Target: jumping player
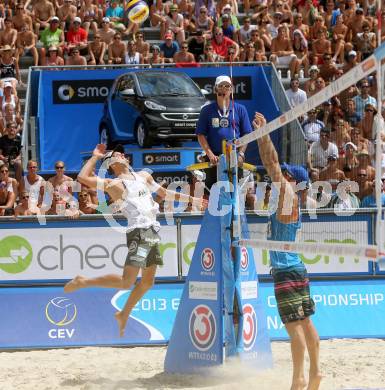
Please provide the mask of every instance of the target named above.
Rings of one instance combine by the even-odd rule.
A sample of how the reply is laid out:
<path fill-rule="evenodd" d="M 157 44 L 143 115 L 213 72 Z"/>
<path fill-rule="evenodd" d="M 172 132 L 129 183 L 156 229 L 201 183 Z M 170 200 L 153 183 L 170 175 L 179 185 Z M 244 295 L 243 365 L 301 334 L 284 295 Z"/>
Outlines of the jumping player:
<path fill-rule="evenodd" d="M 163 264 L 159 249 L 160 238 L 158 233 L 160 226 L 156 219 L 159 209 L 158 204 L 153 200 L 152 193 L 155 193 L 162 198 L 169 197 L 184 202 L 191 203 L 203 210 L 207 207 L 207 201 L 184 194 L 170 191 L 157 184 L 149 173 L 145 171 L 135 172 L 130 168 L 122 146 L 118 145 L 113 151 L 106 154 L 105 145 L 99 144 L 95 148 L 91 157 L 83 167 L 78 176 L 79 182 L 92 189 L 103 189 L 115 204 L 120 204 L 119 208 L 123 215 L 127 218 L 128 226 L 126 235 L 128 252 L 122 276 L 112 274 L 89 279 L 78 275 L 64 286 L 64 292 L 73 292 L 80 288 L 93 287 L 99 287 L 125 289 L 129 289 L 135 284 L 139 271 L 142 270 L 142 277 L 132 290 L 122 311 L 115 313 L 121 337 L 123 336 L 128 318 L 133 308 L 141 298 L 153 285 L 157 266 Z M 94 168 L 100 159 L 116 177 L 115 179 L 101 178 L 94 175 Z"/>

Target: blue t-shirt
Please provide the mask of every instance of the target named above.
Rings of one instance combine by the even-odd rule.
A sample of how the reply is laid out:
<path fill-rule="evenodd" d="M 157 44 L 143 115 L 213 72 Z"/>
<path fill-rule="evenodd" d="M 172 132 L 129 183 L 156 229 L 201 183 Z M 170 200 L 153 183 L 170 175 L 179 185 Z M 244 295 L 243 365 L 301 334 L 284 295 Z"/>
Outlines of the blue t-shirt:
<path fill-rule="evenodd" d="M 165 58 L 173 58 L 174 54 L 179 51 L 179 46 L 177 42 L 173 41 L 171 47 L 167 46 L 165 42 L 164 41 L 161 45 L 160 43 L 160 51 L 163 52 Z"/>
<path fill-rule="evenodd" d="M 222 152 L 222 140 L 232 140 L 234 137 L 233 122 L 233 110 L 231 102 L 227 120 L 228 118 L 228 127 L 221 127 L 221 122 L 223 125 L 223 113 L 216 101 L 203 107 L 201 111 L 197 124 L 196 133 L 198 135 L 205 135 L 212 152 L 216 155 L 220 155 Z M 238 138 L 253 131 L 247 110 L 243 104 L 234 103 L 234 114 L 235 134 L 237 139 Z"/>
<path fill-rule="evenodd" d="M 372 194 L 363 198 L 361 202 L 361 208 L 365 208 L 376 207 L 376 200 L 374 195 Z M 385 207 L 385 193 L 382 193 L 381 196 L 381 201 L 382 207 Z"/>

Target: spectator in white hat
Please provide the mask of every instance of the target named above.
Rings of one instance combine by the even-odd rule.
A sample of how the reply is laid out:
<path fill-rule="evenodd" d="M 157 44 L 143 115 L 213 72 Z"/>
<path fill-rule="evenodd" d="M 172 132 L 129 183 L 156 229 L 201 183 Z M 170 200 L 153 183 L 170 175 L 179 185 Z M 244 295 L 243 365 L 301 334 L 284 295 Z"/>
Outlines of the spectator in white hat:
<path fill-rule="evenodd" d="M 101 28 L 98 29 L 97 33 L 101 35 L 101 39 L 107 46 L 111 43 L 112 43 L 114 36 L 116 32 L 111 26 L 110 20 L 108 17 L 104 17 L 102 20 L 101 24 Z"/>
<path fill-rule="evenodd" d="M 72 25 L 70 29 L 66 34 L 67 48 L 70 50 L 75 47 L 76 47 L 81 50 L 83 50 L 87 48 L 88 44 L 88 35 L 85 29 L 84 30 L 81 26 L 82 21 L 81 21 L 80 17 L 75 17 L 73 21 Z"/>

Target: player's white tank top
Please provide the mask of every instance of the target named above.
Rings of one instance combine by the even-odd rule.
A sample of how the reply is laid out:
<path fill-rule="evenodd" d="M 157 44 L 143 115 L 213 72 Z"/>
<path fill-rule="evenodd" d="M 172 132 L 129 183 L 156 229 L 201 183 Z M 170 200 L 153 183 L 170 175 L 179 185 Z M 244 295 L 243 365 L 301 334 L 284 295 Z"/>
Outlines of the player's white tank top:
<path fill-rule="evenodd" d="M 136 228 L 148 228 L 152 226 L 159 230 L 160 225 L 156 218 L 159 211 L 159 205 L 154 201 L 149 187 L 145 178 L 132 172 L 132 173 L 136 180 L 121 179 L 126 190 L 126 195 L 121 210 L 122 214 L 127 218 L 128 226 L 128 232 Z"/>

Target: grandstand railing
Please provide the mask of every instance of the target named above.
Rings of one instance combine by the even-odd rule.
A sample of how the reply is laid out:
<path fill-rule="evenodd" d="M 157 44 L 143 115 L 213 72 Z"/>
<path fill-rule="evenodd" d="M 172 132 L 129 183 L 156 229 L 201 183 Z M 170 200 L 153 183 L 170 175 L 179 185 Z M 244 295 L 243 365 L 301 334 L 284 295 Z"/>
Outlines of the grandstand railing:
<path fill-rule="evenodd" d="M 23 137 L 23 142 L 24 169 L 26 166 L 26 162 L 30 159 L 38 160 L 38 154 L 37 123 L 38 118 L 31 116 L 31 75 L 33 71 L 52 70 L 52 66 L 30 66 L 28 74 L 28 80 L 24 118 Z M 283 137 L 282 151 L 281 160 L 295 164 L 306 164 L 307 152 L 307 148 L 303 132 L 299 122 L 297 119 L 292 122 L 281 129 Z M 290 104 L 287 98 L 284 88 L 275 68 L 271 62 L 238 62 L 234 63 L 226 62 L 202 62 L 198 65 L 204 67 L 235 66 L 241 66 L 245 65 L 252 66 L 267 66 L 271 68 L 271 84 L 273 95 L 282 114 L 291 109 Z M 174 63 L 167 63 L 163 64 L 137 64 L 133 65 L 127 64 L 95 65 L 89 66 L 75 65 L 55 66 L 54 70 L 75 70 L 106 69 L 127 68 L 125 69 L 172 68 L 176 67 Z"/>

